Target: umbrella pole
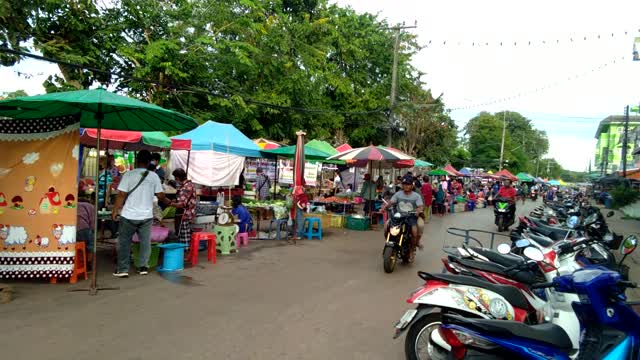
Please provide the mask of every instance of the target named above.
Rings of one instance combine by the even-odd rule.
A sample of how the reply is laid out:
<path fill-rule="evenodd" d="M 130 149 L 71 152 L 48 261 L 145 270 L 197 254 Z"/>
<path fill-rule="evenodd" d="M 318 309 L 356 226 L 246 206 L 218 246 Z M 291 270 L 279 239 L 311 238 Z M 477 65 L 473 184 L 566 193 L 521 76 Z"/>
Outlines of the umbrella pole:
<path fill-rule="evenodd" d="M 187 150 L 188 152 L 187 160 L 186 165 L 186 171 L 185 171 L 187 175 L 188 175 L 190 159 L 191 150 Z"/>
<path fill-rule="evenodd" d="M 97 239 L 99 219 L 98 215 L 99 207 L 99 188 L 95 193 L 95 199 L 96 207 L 95 205 L 94 223 L 93 252 L 93 268 L 91 276 L 91 282 L 89 288 L 75 289 L 69 291 L 88 291 L 89 295 L 97 295 L 99 290 L 119 290 L 119 287 L 111 287 L 97 288 Z M 96 115 L 97 125 L 97 153 L 98 165 L 99 165 L 101 128 L 101 123 L 104 116 L 101 112 L 102 104 L 98 104 L 99 111 Z M 96 176 L 97 182 L 99 185 L 99 166 L 96 167 Z M 106 201 L 106 190 L 105 192 L 105 203 Z"/>

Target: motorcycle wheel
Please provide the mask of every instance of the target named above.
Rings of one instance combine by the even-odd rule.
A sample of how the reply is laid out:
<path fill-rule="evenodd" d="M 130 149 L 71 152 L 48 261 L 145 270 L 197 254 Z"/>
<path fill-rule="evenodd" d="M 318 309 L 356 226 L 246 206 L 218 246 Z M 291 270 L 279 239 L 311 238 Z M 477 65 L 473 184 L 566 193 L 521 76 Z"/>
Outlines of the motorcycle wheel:
<path fill-rule="evenodd" d="M 394 248 L 390 247 L 385 247 L 384 251 L 383 252 L 383 265 L 385 273 L 391 273 L 394 271 L 396 264 L 397 260 L 397 256 Z"/>
<path fill-rule="evenodd" d="M 501 232 L 505 230 L 504 223 L 504 217 L 500 217 L 498 220 L 497 227 L 498 225 L 498 232 Z"/>
<path fill-rule="evenodd" d="M 439 311 L 435 313 L 432 313 L 420 319 L 411 326 L 405 339 L 405 355 L 407 360 L 432 360 L 447 359 L 448 353 L 446 350 L 434 346 L 430 344 L 430 338 L 432 331 L 437 330 L 442 320 L 442 315 Z"/>

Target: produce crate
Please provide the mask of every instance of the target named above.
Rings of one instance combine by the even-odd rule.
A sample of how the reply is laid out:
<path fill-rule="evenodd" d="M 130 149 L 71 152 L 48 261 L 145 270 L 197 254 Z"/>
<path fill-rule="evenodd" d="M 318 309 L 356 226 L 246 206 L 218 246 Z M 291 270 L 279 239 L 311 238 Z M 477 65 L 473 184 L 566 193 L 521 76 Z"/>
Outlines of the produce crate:
<path fill-rule="evenodd" d="M 370 218 L 366 217 L 367 218 L 357 218 L 350 216 L 346 218 L 346 226 L 348 229 L 361 231 L 365 231 L 369 229 L 369 226 Z"/>
<path fill-rule="evenodd" d="M 335 228 L 343 228 L 345 225 L 345 216 L 341 215 L 331 214 L 329 214 L 330 220 L 330 226 L 328 227 Z"/>
<path fill-rule="evenodd" d="M 331 219 L 330 215 L 322 213 L 305 213 L 304 216 L 306 218 L 320 218 L 323 230 L 324 229 L 329 228 L 331 223 Z"/>

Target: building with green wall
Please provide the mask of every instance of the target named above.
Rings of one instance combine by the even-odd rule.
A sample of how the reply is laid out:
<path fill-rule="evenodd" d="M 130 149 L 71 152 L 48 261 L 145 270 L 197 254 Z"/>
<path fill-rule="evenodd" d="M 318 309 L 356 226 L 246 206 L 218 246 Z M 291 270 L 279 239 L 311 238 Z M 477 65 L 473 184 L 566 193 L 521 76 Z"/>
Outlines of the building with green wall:
<path fill-rule="evenodd" d="M 622 169 L 622 148 L 624 133 L 624 123 L 625 117 L 621 115 L 617 115 L 607 117 L 600 122 L 595 137 L 597 141 L 595 157 L 595 166 L 598 171 L 608 174 Z M 627 165 L 627 169 L 635 168 L 639 166 L 634 160 L 633 152 L 640 144 L 640 116 L 630 116 L 629 121 L 628 136 Z"/>

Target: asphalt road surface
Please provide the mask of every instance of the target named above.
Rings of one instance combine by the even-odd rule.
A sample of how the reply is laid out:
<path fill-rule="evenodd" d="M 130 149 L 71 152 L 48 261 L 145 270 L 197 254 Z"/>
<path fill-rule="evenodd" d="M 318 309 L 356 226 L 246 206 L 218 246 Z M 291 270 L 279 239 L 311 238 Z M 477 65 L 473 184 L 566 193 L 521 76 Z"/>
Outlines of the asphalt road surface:
<path fill-rule="evenodd" d="M 404 337 L 393 341 L 393 325 L 409 306 L 405 301 L 409 293 L 422 283 L 415 271 L 440 271 L 443 242 L 460 242 L 446 233 L 447 227 L 470 228 L 495 231 L 492 209 L 478 209 L 474 212 L 452 214 L 432 219 L 427 225 L 423 239 L 424 250 L 418 252 L 415 263 L 410 266 L 399 265 L 393 274 L 384 274 L 382 266 L 383 237 L 380 231 L 361 232 L 326 229 L 324 240 L 303 241 L 295 246 L 273 241 L 256 241 L 237 255 L 220 258 L 217 265 L 204 263 L 173 276 L 163 276 L 153 273 L 145 277 L 134 275 L 127 279 L 112 278 L 107 272 L 112 269 L 106 263 L 100 280 L 103 286 L 120 286 L 120 290 L 100 292 L 96 297 L 67 290 L 87 285 L 87 281 L 74 285 L 15 284 L 17 291 L 14 301 L 0 306 L 0 352 L 6 360 L 85 359 L 108 360 L 173 359 L 404 359 Z M 528 201 L 526 206 L 518 205 L 518 213 L 528 213 L 534 205 Z"/>

